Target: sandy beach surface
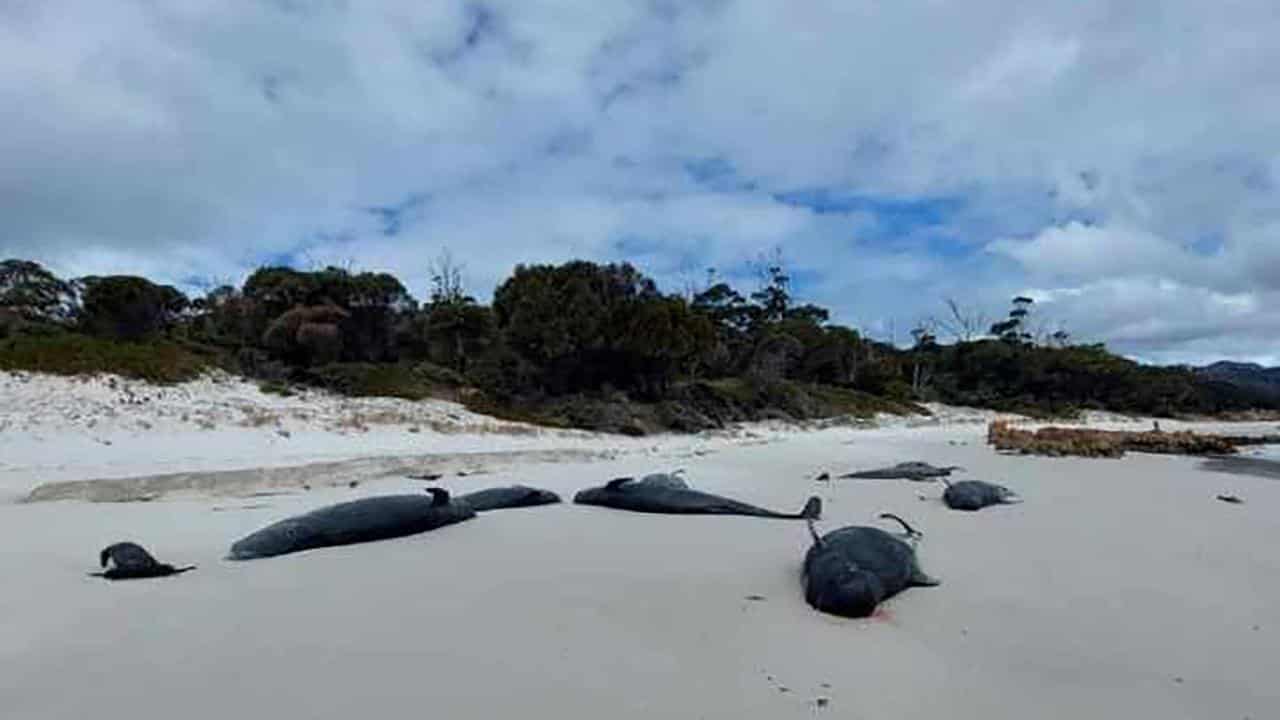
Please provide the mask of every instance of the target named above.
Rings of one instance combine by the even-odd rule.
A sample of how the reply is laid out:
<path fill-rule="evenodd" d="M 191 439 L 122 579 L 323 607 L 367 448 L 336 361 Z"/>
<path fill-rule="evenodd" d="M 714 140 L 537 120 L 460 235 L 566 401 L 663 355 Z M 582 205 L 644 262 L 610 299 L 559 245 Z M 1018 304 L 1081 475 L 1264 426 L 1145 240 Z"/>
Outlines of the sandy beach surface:
<path fill-rule="evenodd" d="M 161 718 L 543 717 L 606 718 L 1134 718 L 1280 718 L 1280 512 L 1280 480 L 1204 470 L 1199 459 L 1132 454 L 1116 461 L 998 455 L 983 443 L 988 413 L 941 408 L 935 419 L 884 419 L 875 427 L 758 425 L 705 435 L 633 439 L 534 429 L 475 416 L 453 404 L 265 396 L 249 385 L 224 378 L 162 389 L 118 381 L 3 375 L 0 386 L 0 717 L 18 720 L 100 717 Z M 516 482 L 572 493 L 616 476 L 684 466 L 696 487 L 791 512 L 813 493 L 825 500 L 824 531 L 895 511 L 924 531 L 920 563 L 944 584 L 907 590 L 866 621 L 817 614 L 802 601 L 798 570 L 810 539 L 800 521 L 645 515 L 570 504 L 500 511 L 419 536 L 239 563 L 222 559 L 232 541 L 276 519 L 341 500 L 423 488 L 405 470 L 440 468 L 438 485 L 457 492 Z M 1026 498 L 1023 504 L 961 514 L 941 505 L 939 484 L 896 481 L 813 480 L 818 473 L 865 469 L 906 459 L 964 466 L 965 476 L 1008 484 Z M 163 561 L 200 566 L 180 577 L 112 583 L 88 576 L 103 545 L 126 538 L 142 543 Z M 1235 432 L 1275 431 L 1274 423 L 1228 426 Z M 1125 427 L 1127 420 L 1098 416 L 1093 425 Z M 86 480 L 117 483 L 98 496 Z M 1238 495 L 1242 505 L 1215 500 L 1222 493 Z"/>

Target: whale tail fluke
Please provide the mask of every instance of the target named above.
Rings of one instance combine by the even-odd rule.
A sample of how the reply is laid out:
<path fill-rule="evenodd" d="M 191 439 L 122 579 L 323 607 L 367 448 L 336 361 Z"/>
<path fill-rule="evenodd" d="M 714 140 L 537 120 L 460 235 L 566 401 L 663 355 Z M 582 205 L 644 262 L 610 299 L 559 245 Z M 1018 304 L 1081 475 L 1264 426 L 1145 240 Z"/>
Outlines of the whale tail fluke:
<path fill-rule="evenodd" d="M 907 536 L 914 538 L 919 538 L 923 537 L 923 534 L 917 530 L 896 514 L 886 512 L 880 514 L 878 518 L 893 520 L 901 524 L 904 529 Z"/>
<path fill-rule="evenodd" d="M 822 500 L 817 496 L 811 496 L 800 513 L 800 517 L 807 520 L 816 520 L 821 518 L 822 510 Z"/>
<path fill-rule="evenodd" d="M 817 530 L 814 518 L 806 518 L 806 525 L 813 541 L 814 545 L 822 546 L 822 539 Z"/>

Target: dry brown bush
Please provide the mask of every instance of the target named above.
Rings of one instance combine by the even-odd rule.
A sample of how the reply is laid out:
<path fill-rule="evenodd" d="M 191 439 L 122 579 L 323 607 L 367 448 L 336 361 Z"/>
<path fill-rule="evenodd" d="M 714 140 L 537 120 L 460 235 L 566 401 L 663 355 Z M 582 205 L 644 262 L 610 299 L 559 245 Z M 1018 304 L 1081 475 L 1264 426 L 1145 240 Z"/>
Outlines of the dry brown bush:
<path fill-rule="evenodd" d="M 270 323 L 263 335 L 263 345 L 279 355 L 292 356 L 309 364 L 321 364 L 334 361 L 340 356 L 342 348 L 342 335 L 338 324 L 348 317 L 350 313 L 335 305 L 298 306 L 284 313 Z"/>
<path fill-rule="evenodd" d="M 1235 453 L 1239 439 L 1187 431 L 1170 432 L 1152 431 L 1114 431 L 1050 426 L 1032 431 L 1014 428 L 1007 421 L 993 421 L 988 426 L 988 442 L 998 450 L 1049 456 L 1122 457 L 1127 451 L 1168 454 L 1205 455 Z"/>

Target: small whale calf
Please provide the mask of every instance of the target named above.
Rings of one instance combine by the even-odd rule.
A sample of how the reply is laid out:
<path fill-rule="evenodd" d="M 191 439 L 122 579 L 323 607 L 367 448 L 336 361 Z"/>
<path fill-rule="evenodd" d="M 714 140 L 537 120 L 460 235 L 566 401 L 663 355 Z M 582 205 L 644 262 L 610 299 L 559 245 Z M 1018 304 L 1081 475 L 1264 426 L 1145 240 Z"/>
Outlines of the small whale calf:
<path fill-rule="evenodd" d="M 952 483 L 945 479 L 941 479 L 947 486 L 942 496 L 943 502 L 951 509 L 967 511 L 976 511 L 989 506 L 1001 504 L 1013 504 L 1022 502 L 1022 498 L 1015 492 L 1004 486 L 983 481 L 967 480 Z"/>
<path fill-rule="evenodd" d="M 935 467 L 928 463 L 915 461 L 899 463 L 889 467 L 846 473 L 837 477 L 844 479 L 904 479 L 921 482 L 931 481 L 936 478 L 947 477 L 954 471 L 964 469 L 958 466 Z"/>
<path fill-rule="evenodd" d="M 93 576 L 112 580 L 135 579 L 161 577 L 183 573 L 195 569 L 194 565 L 181 567 L 159 562 L 143 547 L 133 542 L 126 541 L 112 544 L 102 549 L 99 555 L 100 566 L 106 570 L 89 574 Z"/>
<path fill-rule="evenodd" d="M 772 511 L 729 498 L 688 488 L 636 481 L 632 478 L 617 478 L 602 486 L 590 488 L 578 492 L 573 499 L 576 504 L 591 505 L 641 512 L 665 514 L 693 514 L 738 515 L 785 519 L 815 519 L 821 516 L 822 503 L 819 497 L 810 497 L 803 509 L 797 513 L 784 513 Z"/>
<path fill-rule="evenodd" d="M 458 504 L 467 506 L 476 512 L 482 512 L 499 509 L 536 506 L 561 503 L 561 498 L 555 493 L 547 490 L 521 485 L 489 488 L 465 494 L 457 497 L 453 501 Z"/>
<path fill-rule="evenodd" d="M 802 576 L 806 602 L 819 611 L 840 616 L 857 618 L 870 616 L 881 602 L 912 586 L 936 586 L 941 582 L 925 573 L 919 567 L 916 556 L 916 546 L 921 535 L 898 516 L 884 512 L 879 517 L 900 522 L 907 533 L 899 537 L 878 528 L 867 526 L 847 526 L 819 536 L 811 521 L 808 528 L 813 541 L 805 556 Z"/>
<path fill-rule="evenodd" d="M 241 560 L 269 557 L 318 548 L 381 540 L 417 534 L 474 518 L 477 513 L 471 506 L 454 502 L 446 490 L 435 487 L 426 489 L 426 494 L 406 494 L 370 497 L 328 506 L 269 525 L 237 541 L 231 546 L 228 559 Z"/>

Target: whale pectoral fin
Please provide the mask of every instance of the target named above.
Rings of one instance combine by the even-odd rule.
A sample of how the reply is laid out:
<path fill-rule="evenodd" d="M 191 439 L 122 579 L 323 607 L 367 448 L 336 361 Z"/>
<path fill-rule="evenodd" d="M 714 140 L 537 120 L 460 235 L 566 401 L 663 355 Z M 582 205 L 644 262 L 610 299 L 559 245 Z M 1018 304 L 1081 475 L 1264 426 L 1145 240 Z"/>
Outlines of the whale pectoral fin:
<path fill-rule="evenodd" d="M 929 587 L 941 585 L 941 580 L 925 573 L 920 569 L 918 565 L 913 564 L 912 569 L 912 573 L 910 579 L 910 583 L 915 586 Z"/>

